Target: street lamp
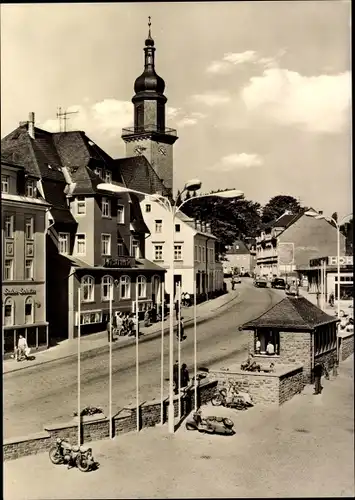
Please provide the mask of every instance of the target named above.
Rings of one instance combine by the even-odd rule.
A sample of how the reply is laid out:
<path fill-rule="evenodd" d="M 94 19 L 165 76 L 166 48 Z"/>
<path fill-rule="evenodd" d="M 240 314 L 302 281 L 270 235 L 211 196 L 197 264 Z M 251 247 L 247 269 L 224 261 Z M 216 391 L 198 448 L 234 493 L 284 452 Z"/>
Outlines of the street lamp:
<path fill-rule="evenodd" d="M 337 229 L 337 286 L 335 286 L 335 296 L 337 299 L 337 314 L 338 320 L 340 317 L 340 227 L 345 221 L 348 217 L 352 216 L 352 214 L 349 214 L 342 218 L 343 219 L 339 222 L 332 217 L 324 215 L 312 210 L 305 211 L 306 216 L 312 217 L 318 220 L 323 219 L 334 224 Z M 336 353 L 337 363 L 338 361 L 338 336 L 337 334 L 336 345 Z"/>
<path fill-rule="evenodd" d="M 169 433 L 173 434 L 175 430 L 174 419 L 174 383 L 173 379 L 174 347 L 174 326 L 173 322 L 174 298 L 174 231 L 175 226 L 174 223 L 176 215 L 181 209 L 185 203 L 191 199 L 198 199 L 208 197 L 233 198 L 238 198 L 243 197 L 244 193 L 239 190 L 233 189 L 210 194 L 198 195 L 192 198 L 186 199 L 179 205 L 175 205 L 170 198 L 157 193 L 155 194 L 150 194 L 139 191 L 114 184 L 104 183 L 100 183 L 96 188 L 113 193 L 130 193 L 150 198 L 160 204 L 171 216 L 171 232 L 170 236 L 171 246 L 169 268 L 171 270 L 172 282 L 172 286 L 169 303 L 169 395 L 168 418 L 168 425 Z M 194 192 L 200 189 L 202 184 L 200 180 L 196 179 L 192 179 L 185 184 L 181 193 L 181 197 L 186 191 Z M 196 330 L 196 320 L 195 318 L 194 339 L 194 352 L 195 390 L 195 407 L 197 398 L 197 353 Z"/>

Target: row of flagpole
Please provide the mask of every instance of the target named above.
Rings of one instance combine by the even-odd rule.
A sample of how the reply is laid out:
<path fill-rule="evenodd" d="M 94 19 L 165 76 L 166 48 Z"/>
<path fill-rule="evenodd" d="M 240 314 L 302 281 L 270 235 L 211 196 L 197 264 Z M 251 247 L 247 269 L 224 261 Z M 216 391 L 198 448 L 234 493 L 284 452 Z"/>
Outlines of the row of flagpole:
<path fill-rule="evenodd" d="M 81 289 L 79 286 L 78 291 L 78 324 L 77 347 L 78 363 L 77 386 L 78 396 L 77 400 L 78 404 L 78 444 L 80 447 L 81 441 L 81 348 L 80 344 L 81 336 Z M 113 291 L 113 284 L 111 284 L 109 298 L 109 323 L 108 327 L 109 339 L 109 438 L 113 438 L 112 398 L 112 313 Z M 161 288 L 161 373 L 160 381 L 161 385 L 161 424 L 164 424 L 164 327 L 165 305 L 165 295 L 164 291 L 165 283 L 162 281 Z M 139 405 L 139 320 L 138 297 L 138 283 L 136 289 L 135 307 L 136 339 L 136 421 L 137 432 L 140 430 Z M 177 318 L 178 322 L 177 329 L 178 353 L 178 394 L 180 394 L 181 388 L 181 289 L 180 282 L 177 286 L 178 313 Z M 195 411 L 197 408 L 197 335 L 196 312 L 196 281 L 194 281 L 194 381 Z M 179 404 L 178 417 L 181 418 L 181 407 Z M 175 314 L 172 310 L 168 314 Z"/>

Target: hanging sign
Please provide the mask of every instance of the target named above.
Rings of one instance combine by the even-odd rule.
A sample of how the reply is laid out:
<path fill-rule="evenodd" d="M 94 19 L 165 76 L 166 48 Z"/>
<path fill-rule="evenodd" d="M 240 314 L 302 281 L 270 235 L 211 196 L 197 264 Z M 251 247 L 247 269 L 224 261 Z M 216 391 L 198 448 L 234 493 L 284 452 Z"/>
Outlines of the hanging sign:
<path fill-rule="evenodd" d="M 340 256 L 339 259 L 339 264 L 342 265 L 353 265 L 353 256 Z M 338 265 L 338 257 L 336 256 L 329 256 L 328 259 L 328 265 Z"/>

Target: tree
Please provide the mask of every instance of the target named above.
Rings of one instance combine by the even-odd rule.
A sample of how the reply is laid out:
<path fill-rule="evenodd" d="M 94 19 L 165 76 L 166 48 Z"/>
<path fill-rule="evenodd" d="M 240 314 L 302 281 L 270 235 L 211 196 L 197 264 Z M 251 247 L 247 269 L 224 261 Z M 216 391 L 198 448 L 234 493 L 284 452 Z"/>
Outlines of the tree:
<path fill-rule="evenodd" d="M 176 199 L 175 204 L 175 205 L 180 206 L 182 202 L 181 195 L 181 194 L 180 190 L 178 190 Z"/>
<path fill-rule="evenodd" d="M 344 223 L 340 228 L 341 233 L 345 236 L 346 240 L 346 255 L 353 255 L 353 219 L 352 217 L 349 221 Z"/>
<path fill-rule="evenodd" d="M 262 221 L 264 225 L 271 223 L 275 221 L 288 210 L 294 214 L 298 214 L 301 209 L 299 202 L 293 197 L 288 195 L 279 195 L 270 199 L 268 203 L 263 207 Z"/>
<path fill-rule="evenodd" d="M 334 212 L 331 217 L 337 222 L 338 222 L 338 216 L 337 212 Z"/>
<path fill-rule="evenodd" d="M 185 200 L 189 200 L 191 197 L 191 195 L 189 191 L 186 191 Z"/>

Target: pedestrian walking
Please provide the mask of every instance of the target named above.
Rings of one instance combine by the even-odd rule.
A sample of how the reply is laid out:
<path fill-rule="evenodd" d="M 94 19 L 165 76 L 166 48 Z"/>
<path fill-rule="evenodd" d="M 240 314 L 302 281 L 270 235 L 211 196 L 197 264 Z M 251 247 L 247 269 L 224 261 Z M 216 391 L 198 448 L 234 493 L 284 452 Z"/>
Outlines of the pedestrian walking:
<path fill-rule="evenodd" d="M 180 374 L 181 380 L 181 387 L 183 388 L 188 386 L 190 380 L 189 373 L 189 372 L 185 363 L 183 363 L 181 369 L 181 376 Z"/>
<path fill-rule="evenodd" d="M 144 316 L 144 325 L 145 327 L 149 327 L 150 325 L 150 310 L 149 308 L 145 311 Z"/>
<path fill-rule="evenodd" d="M 177 339 L 181 341 L 184 340 L 185 336 L 184 335 L 184 324 L 183 317 L 181 317 L 180 320 L 179 324 L 177 328 Z M 180 333 L 180 337 L 179 335 Z"/>
<path fill-rule="evenodd" d="M 173 373 L 174 391 L 176 395 L 178 392 L 179 380 L 178 382 L 179 372 L 179 367 L 178 360 L 176 360 L 174 365 L 173 366 Z"/>
<path fill-rule="evenodd" d="M 150 310 L 150 319 L 152 323 L 155 323 L 157 320 L 157 309 L 155 303 L 152 308 Z"/>
<path fill-rule="evenodd" d="M 190 296 L 188 292 L 186 292 L 185 295 L 185 303 L 186 307 L 189 307 L 191 304 L 191 300 Z"/>
<path fill-rule="evenodd" d="M 322 394 L 321 393 L 321 392 L 323 388 L 321 385 L 321 378 L 323 374 L 324 370 L 323 363 L 319 363 L 314 366 L 313 372 L 314 374 L 314 380 L 315 384 L 314 389 L 314 395 Z"/>
<path fill-rule="evenodd" d="M 123 327 L 123 320 L 120 312 L 117 312 L 116 315 L 116 323 L 117 335 L 120 336 L 121 336 L 123 332 L 122 333 Z"/>
<path fill-rule="evenodd" d="M 19 335 L 19 338 L 16 353 L 16 357 L 17 361 L 19 361 L 23 358 L 27 359 L 27 358 L 29 354 L 29 349 L 28 347 L 26 338 L 25 338 L 21 335 Z"/>
<path fill-rule="evenodd" d="M 334 307 L 335 296 L 333 291 L 332 291 L 329 296 L 329 305 L 332 307 Z"/>
<path fill-rule="evenodd" d="M 112 336 L 110 339 L 110 334 L 112 334 L 113 325 L 114 317 L 113 315 L 111 319 L 108 315 L 107 317 L 106 324 L 107 335 L 108 341 L 109 343 L 112 339 Z"/>

